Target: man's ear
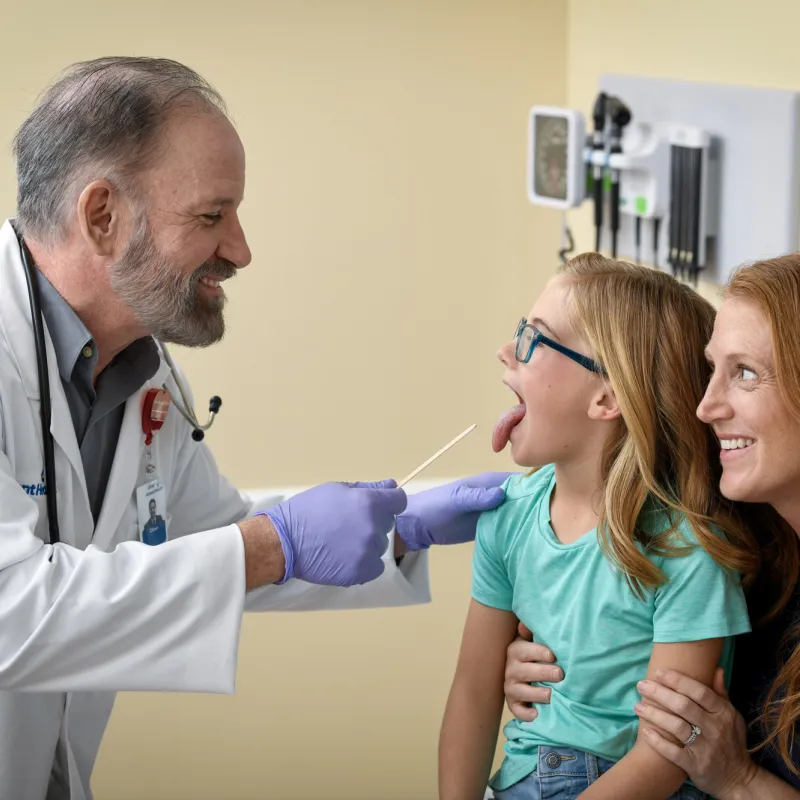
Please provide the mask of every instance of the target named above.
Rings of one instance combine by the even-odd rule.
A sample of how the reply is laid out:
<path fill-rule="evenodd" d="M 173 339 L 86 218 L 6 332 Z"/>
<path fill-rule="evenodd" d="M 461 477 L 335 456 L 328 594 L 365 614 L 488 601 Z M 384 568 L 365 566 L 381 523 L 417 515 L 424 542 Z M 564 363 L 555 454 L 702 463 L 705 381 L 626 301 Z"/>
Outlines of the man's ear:
<path fill-rule="evenodd" d="M 591 419 L 601 421 L 612 421 L 621 418 L 621 410 L 618 404 L 613 388 L 608 380 L 603 380 L 600 385 L 596 393 L 592 396 L 588 414 Z"/>
<path fill-rule="evenodd" d="M 79 196 L 77 210 L 81 234 L 92 253 L 99 256 L 112 256 L 120 248 L 124 234 L 126 205 L 122 201 L 119 191 L 107 180 L 97 180 L 86 186 Z"/>

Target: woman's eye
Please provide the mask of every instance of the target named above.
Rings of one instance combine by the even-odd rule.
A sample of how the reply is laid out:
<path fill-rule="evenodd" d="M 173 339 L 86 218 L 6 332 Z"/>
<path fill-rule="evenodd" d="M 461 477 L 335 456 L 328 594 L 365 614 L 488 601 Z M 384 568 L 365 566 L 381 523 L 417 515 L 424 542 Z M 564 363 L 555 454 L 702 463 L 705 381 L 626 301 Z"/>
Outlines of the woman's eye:
<path fill-rule="evenodd" d="M 757 377 L 756 373 L 748 368 L 743 366 L 739 368 L 741 379 L 745 381 L 751 381 L 756 379 Z"/>

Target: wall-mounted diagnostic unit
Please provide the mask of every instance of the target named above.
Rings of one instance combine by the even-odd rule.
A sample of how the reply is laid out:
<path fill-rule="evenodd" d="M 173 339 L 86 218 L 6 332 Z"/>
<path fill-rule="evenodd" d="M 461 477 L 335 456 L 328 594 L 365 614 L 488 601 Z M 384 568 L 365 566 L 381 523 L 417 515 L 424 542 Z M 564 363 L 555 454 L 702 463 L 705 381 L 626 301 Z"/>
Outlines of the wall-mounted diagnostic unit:
<path fill-rule="evenodd" d="M 575 110 L 534 105 L 529 118 L 528 195 L 530 202 L 566 211 L 589 201 L 594 207 L 594 248 L 629 260 L 641 260 L 643 233 L 649 241 L 644 260 L 659 268 L 669 267 L 677 276 L 696 282 L 700 274 L 712 282 L 724 283 L 732 269 L 745 262 L 797 250 L 800 215 L 800 93 L 795 92 L 612 75 L 601 76 L 589 133 L 583 115 Z"/>

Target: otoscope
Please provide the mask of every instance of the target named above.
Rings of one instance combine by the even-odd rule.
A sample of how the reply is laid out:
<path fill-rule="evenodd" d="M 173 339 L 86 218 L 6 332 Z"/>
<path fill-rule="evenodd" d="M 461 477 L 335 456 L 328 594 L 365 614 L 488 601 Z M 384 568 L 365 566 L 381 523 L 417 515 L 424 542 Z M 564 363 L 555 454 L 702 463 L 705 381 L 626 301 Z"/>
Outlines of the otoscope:
<path fill-rule="evenodd" d="M 594 217 L 595 225 L 595 251 L 600 252 L 603 218 L 603 189 L 604 167 L 595 163 L 593 170 Z M 604 92 L 600 92 L 596 99 L 593 110 L 593 117 L 594 127 L 592 147 L 593 151 L 601 151 L 605 150 L 604 132 L 606 116 L 606 104 L 607 96 Z"/>
<path fill-rule="evenodd" d="M 630 123 L 632 116 L 629 108 L 616 97 L 607 97 L 607 109 L 611 122 L 609 142 L 609 156 L 622 153 L 622 132 L 624 127 Z M 612 241 L 611 246 L 612 259 L 617 257 L 617 242 L 620 219 L 620 170 L 612 168 L 611 173 L 610 200 L 610 225 Z"/>

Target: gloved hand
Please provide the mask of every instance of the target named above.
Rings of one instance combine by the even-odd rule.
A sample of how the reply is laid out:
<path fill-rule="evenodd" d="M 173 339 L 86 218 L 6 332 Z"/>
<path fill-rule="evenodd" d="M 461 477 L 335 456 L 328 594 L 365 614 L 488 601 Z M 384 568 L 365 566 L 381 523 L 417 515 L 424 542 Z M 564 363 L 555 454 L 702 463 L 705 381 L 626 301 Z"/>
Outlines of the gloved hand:
<path fill-rule="evenodd" d="M 493 509 L 504 501 L 506 495 L 500 485 L 513 473 L 485 473 L 471 478 L 463 479 L 409 496 L 406 510 L 396 520 L 396 531 L 410 551 L 427 549 L 431 544 L 456 544 L 475 540 L 477 522 L 481 512 Z"/>
<path fill-rule="evenodd" d="M 383 555 L 388 547 L 388 535 L 395 523 L 395 517 L 406 508 L 407 498 L 404 490 L 396 488 L 396 480 L 386 480 L 373 483 L 327 483 L 298 494 L 280 504 L 260 513 L 270 518 L 279 536 L 286 561 L 286 571 L 281 584 L 293 577 L 315 584 L 338 586 L 349 586 L 367 583 L 379 577 L 384 570 Z"/>

